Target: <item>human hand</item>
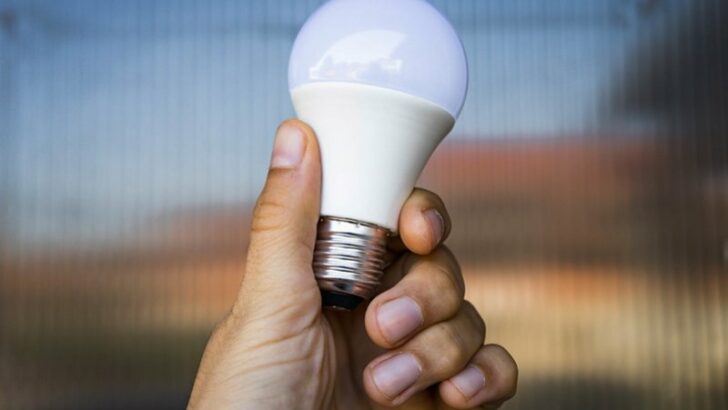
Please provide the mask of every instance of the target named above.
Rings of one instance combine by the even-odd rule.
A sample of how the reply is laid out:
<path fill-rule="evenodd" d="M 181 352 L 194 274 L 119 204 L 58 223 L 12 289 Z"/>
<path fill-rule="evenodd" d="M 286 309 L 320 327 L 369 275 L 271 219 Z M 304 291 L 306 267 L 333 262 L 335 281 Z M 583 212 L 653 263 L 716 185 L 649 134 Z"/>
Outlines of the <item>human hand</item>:
<path fill-rule="evenodd" d="M 352 312 L 322 311 L 320 293 L 311 267 L 319 212 L 321 170 L 318 145 L 312 130 L 300 121 L 289 120 L 279 127 L 267 182 L 255 209 L 245 272 L 238 297 L 231 312 L 214 331 L 205 350 L 188 407 L 192 409 L 365 409 L 392 406 L 417 409 L 443 409 L 496 408 L 516 393 L 517 366 L 506 350 L 497 345 L 484 345 L 485 324 L 475 308 L 464 299 L 464 283 L 457 263 L 450 251 L 441 244 L 450 230 L 448 215 L 441 200 L 431 192 L 415 189 L 401 211 L 399 224 L 400 240 L 392 244 L 392 251 L 398 257 L 385 274 L 381 294 Z"/>

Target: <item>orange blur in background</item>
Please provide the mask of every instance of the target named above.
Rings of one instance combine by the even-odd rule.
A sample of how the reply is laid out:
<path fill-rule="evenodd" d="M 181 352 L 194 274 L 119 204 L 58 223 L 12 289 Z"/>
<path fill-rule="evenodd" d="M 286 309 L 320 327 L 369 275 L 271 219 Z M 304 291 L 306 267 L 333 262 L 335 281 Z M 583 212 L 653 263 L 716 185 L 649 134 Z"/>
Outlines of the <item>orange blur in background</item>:
<path fill-rule="evenodd" d="M 449 16 L 463 36 L 471 67 L 471 92 L 459 127 L 433 156 L 419 184 L 440 194 L 449 208 L 454 228 L 447 244 L 461 260 L 470 299 L 488 322 L 487 340 L 507 346 L 520 366 L 519 393 L 506 409 L 728 409 L 728 115 L 728 31 L 719 26 L 728 9 L 721 1 L 514 1 L 509 4 L 460 0 L 432 2 Z M 92 6 L 78 1 L 0 3 L 0 105 L 0 183 L 0 409 L 184 408 L 209 331 L 231 307 L 244 267 L 251 206 L 264 177 L 275 122 L 291 114 L 285 83 L 285 60 L 297 27 L 320 2 L 277 1 L 205 4 L 189 2 L 98 2 Z"/>

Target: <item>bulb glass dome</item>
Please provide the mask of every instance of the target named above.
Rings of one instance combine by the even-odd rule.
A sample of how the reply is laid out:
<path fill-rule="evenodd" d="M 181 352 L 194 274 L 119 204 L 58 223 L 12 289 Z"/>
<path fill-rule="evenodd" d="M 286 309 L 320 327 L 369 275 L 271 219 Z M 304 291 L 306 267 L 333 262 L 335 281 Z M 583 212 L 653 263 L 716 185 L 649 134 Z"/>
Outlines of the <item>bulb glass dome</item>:
<path fill-rule="evenodd" d="M 289 83 L 291 90 L 310 83 L 333 82 L 356 83 L 380 87 L 401 92 L 424 99 L 446 110 L 455 118 L 459 115 L 466 95 L 468 75 L 466 57 L 458 35 L 445 17 L 425 0 L 331 0 L 316 11 L 303 26 L 294 44 L 289 67 Z"/>

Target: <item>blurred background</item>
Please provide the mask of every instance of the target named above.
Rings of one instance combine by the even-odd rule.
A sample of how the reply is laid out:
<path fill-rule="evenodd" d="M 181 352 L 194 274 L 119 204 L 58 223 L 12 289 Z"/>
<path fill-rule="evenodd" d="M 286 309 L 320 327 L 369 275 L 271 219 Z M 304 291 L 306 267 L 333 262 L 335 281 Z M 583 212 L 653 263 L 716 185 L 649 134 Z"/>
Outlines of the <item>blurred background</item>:
<path fill-rule="evenodd" d="M 464 40 L 471 67 L 471 89 L 460 122 L 429 164 L 420 184 L 441 194 L 450 208 L 455 227 L 448 244 L 462 260 L 469 296 L 489 323 L 488 340 L 506 345 L 520 363 L 520 392 L 507 409 L 728 409 L 728 3 L 723 0 L 444 0 L 432 2 L 451 19 Z M 251 206 L 264 180 L 274 131 L 280 120 L 293 115 L 287 89 L 287 58 L 298 28 L 321 0 L 198 1 L 190 0 L 0 0 L 0 409 L 184 408 L 208 333 L 231 306 L 243 270 Z"/>

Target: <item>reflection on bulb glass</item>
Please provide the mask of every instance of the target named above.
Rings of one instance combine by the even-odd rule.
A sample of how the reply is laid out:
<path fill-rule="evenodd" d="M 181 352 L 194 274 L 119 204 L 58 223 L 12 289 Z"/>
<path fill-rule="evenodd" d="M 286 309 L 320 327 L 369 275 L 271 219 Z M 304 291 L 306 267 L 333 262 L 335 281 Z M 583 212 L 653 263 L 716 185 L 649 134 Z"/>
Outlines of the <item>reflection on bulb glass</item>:
<path fill-rule="evenodd" d="M 295 42 L 291 56 L 289 74 L 290 89 L 294 89 L 302 85 L 317 82 L 352 82 L 382 87 L 400 91 L 425 99 L 444 108 L 456 118 L 464 102 L 467 86 L 467 64 L 463 48 L 457 34 L 445 17 L 424 0 L 333 0 L 325 4 L 310 17 L 301 30 Z"/>

